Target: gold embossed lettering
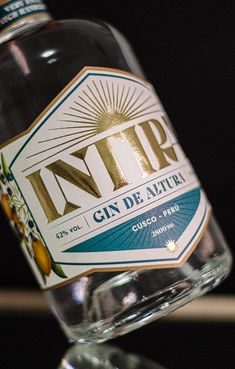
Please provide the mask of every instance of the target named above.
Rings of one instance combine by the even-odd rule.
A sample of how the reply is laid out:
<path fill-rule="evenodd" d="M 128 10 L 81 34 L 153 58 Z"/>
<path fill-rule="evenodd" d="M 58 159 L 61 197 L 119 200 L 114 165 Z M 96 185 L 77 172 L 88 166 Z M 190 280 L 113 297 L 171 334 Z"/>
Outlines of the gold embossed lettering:
<path fill-rule="evenodd" d="M 55 175 L 56 175 L 64 179 L 79 188 L 85 191 L 93 196 L 97 198 L 101 198 L 101 195 L 97 186 L 91 174 L 89 175 L 61 160 L 58 160 L 53 163 L 45 167 L 49 170 Z M 72 154 L 74 156 L 79 156 L 80 152 L 79 151 Z M 89 174 L 90 172 L 87 166 Z"/>
<path fill-rule="evenodd" d="M 41 170 L 39 170 L 35 172 L 26 177 L 30 182 L 45 213 L 47 217 L 49 223 L 61 217 L 61 214 L 59 214 L 55 206 L 47 189 L 42 179 L 40 174 Z"/>
<path fill-rule="evenodd" d="M 113 149 L 111 143 L 110 143 L 108 138 L 105 138 L 95 143 L 95 145 L 100 155 L 109 174 L 114 184 L 114 191 L 129 184 L 129 183 L 124 174 L 119 164 L 118 159 L 113 151 Z"/>
<path fill-rule="evenodd" d="M 52 172 L 58 185 L 58 187 L 65 201 L 65 205 L 64 209 L 63 214 L 59 213 L 56 208 L 40 174 L 41 171 L 39 170 L 33 173 L 26 177 L 30 181 L 33 188 L 47 217 L 48 223 L 49 223 L 55 220 L 80 208 L 80 206 L 74 204 L 69 201 L 68 200 L 56 176 L 60 177 L 77 187 L 85 191 L 93 196 L 97 198 L 101 197 L 99 190 L 92 176 L 85 173 L 65 162 L 61 160 L 58 160 L 53 163 L 45 167 Z M 87 148 L 73 153 L 73 156 L 78 157 L 84 157 L 87 150 Z"/>
<path fill-rule="evenodd" d="M 121 132 L 121 136 L 128 142 L 135 156 L 137 162 L 142 172 L 142 178 L 144 178 L 149 175 L 157 171 L 153 168 L 151 163 L 148 157 L 136 132 L 136 126 L 133 126 L 126 129 Z"/>
<path fill-rule="evenodd" d="M 155 120 L 150 120 L 152 121 L 147 121 L 140 124 L 146 136 L 153 151 L 156 156 L 159 163 L 159 169 L 162 169 L 172 164 L 166 159 L 169 158 L 174 161 L 178 161 L 178 159 L 174 149 L 172 145 L 170 146 L 164 147 L 167 141 L 167 135 L 164 129 L 159 121 Z M 150 122 L 152 122 L 156 128 L 158 133 L 160 137 L 160 141 L 157 139 L 150 124 Z"/>

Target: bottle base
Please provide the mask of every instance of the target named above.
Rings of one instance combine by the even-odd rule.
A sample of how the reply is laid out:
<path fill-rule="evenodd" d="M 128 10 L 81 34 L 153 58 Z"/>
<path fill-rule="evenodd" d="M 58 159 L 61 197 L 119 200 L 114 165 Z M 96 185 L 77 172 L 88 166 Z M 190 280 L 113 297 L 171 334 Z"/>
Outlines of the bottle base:
<path fill-rule="evenodd" d="M 74 341 L 82 343 L 100 343 L 125 334 L 149 323 L 168 314 L 174 310 L 182 306 L 200 296 L 206 293 L 218 285 L 228 274 L 231 268 L 231 257 L 229 253 L 225 253 L 216 260 L 216 258 L 207 263 L 204 268 L 197 270 L 189 277 L 181 280 L 165 289 L 158 291 L 147 298 L 143 298 L 135 304 L 121 312 L 107 319 L 99 321 L 93 324 L 85 325 L 81 325 L 69 327 L 61 324 L 70 341 Z M 121 282 L 115 277 L 107 282 L 104 289 L 111 291 L 115 289 L 115 285 Z M 131 274 L 136 272 L 127 272 L 129 279 Z"/>

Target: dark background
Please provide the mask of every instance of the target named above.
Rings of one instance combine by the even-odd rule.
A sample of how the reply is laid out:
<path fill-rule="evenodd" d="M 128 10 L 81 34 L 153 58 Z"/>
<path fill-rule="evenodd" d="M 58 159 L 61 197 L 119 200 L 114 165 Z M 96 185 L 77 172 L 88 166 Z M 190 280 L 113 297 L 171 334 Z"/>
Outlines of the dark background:
<path fill-rule="evenodd" d="M 182 1 L 172 2 L 155 0 L 153 5 L 148 1 L 131 6 L 126 0 L 125 4 L 118 2 L 93 2 L 74 0 L 48 0 L 47 4 L 52 14 L 57 18 L 95 17 L 106 20 L 114 25 L 124 33 L 132 44 L 148 78 L 154 85 L 176 129 L 183 147 L 193 164 L 213 205 L 215 214 L 234 254 L 235 225 L 234 180 L 234 97 L 232 93 L 234 89 L 234 50 L 232 46 L 234 39 L 232 30 L 233 16 L 232 2 L 202 2 Z M 235 337 L 235 323 L 188 323 L 160 322 L 152 324 L 112 342 L 129 351 L 136 352 L 161 363 L 170 369 L 196 369 L 200 368 L 215 369 L 220 368 L 235 369 L 234 347 Z M 14 315 L 1 316 L 0 368 L 9 369 L 16 367 L 40 369 L 55 368 L 68 345 L 55 319 L 50 316 Z M 0 225 L 1 243 L 0 288 L 9 287 L 14 288 L 37 287 L 35 280 L 6 221 L 1 216 Z M 228 279 L 212 293 L 235 293 L 234 270 Z"/>
<path fill-rule="evenodd" d="M 234 178 L 234 97 L 232 93 L 234 86 L 233 60 L 234 51 L 232 47 L 234 40 L 232 29 L 233 21 L 233 10 L 229 2 L 215 3 L 201 6 L 195 2 L 176 2 L 172 5 L 169 1 L 154 1 L 154 5 L 147 1 L 143 4 L 132 6 L 118 2 L 85 2 L 70 0 L 48 0 L 47 4 L 54 17 L 59 19 L 68 18 L 84 17 L 101 18 L 111 23 L 124 33 L 133 46 L 148 78 L 154 85 L 175 127 L 182 145 L 193 164 L 213 205 L 215 214 L 222 228 L 231 248 L 234 252 L 235 227 Z M 0 270 L 0 285 L 5 286 L 15 286 L 36 287 L 37 285 L 22 255 L 18 245 L 7 224 L 1 217 L 0 226 L 2 254 L 2 262 Z M 214 292 L 227 293 L 235 293 L 234 271 L 228 280 Z"/>

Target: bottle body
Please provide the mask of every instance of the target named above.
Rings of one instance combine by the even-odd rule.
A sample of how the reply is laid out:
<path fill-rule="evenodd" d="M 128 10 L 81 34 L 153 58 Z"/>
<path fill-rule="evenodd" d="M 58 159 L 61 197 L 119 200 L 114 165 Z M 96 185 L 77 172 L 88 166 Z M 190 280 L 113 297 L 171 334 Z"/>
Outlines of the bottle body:
<path fill-rule="evenodd" d="M 54 312 L 69 338 L 81 342 L 99 342 L 116 337 L 164 315 L 216 286 L 229 272 L 231 265 L 231 256 L 224 239 L 214 219 L 211 218 L 205 232 L 193 252 L 181 266 L 158 269 L 147 269 L 120 271 L 97 271 L 66 284 L 47 291 L 46 294 Z M 132 73 L 142 78 L 143 74 L 126 41 L 114 30 L 105 24 L 80 20 L 82 21 L 49 22 L 39 30 L 26 35 L 22 34 L 2 46 L 0 52 L 0 126 L 1 142 L 5 142 L 25 130 L 41 113 L 46 107 L 81 70 L 87 66 L 116 69 Z"/>
<path fill-rule="evenodd" d="M 97 342 L 103 342 L 129 332 L 166 315 L 171 312 L 216 287 L 229 273 L 231 266 L 231 255 L 227 248 L 226 243 L 214 219 L 211 219 L 205 234 L 195 250 L 182 268 L 176 268 L 130 271 L 119 273 L 95 273 L 88 277 L 84 277 L 63 287 L 58 288 L 46 294 L 52 308 L 68 338 L 73 341 L 84 343 Z M 81 300 L 81 291 L 83 297 Z"/>

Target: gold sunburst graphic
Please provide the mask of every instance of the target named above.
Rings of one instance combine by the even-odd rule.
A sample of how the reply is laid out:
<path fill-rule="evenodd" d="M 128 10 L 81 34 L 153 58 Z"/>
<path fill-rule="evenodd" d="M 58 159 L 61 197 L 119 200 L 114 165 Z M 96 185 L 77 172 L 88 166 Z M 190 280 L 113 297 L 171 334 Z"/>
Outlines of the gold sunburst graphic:
<path fill-rule="evenodd" d="M 146 95 L 144 87 L 136 87 L 123 84 L 100 80 L 98 81 L 92 80 L 86 86 L 82 91 L 82 92 L 64 114 L 65 118 L 60 120 L 60 122 L 76 124 L 75 127 L 61 127 L 61 129 L 73 129 L 77 128 L 81 129 L 85 129 L 82 133 L 89 133 L 89 135 L 97 134 L 105 131 L 115 126 L 147 115 L 159 111 L 157 108 L 157 104 L 153 99 L 153 95 L 150 93 Z"/>
<path fill-rule="evenodd" d="M 91 80 L 80 90 L 78 96 L 75 95 L 61 115 L 61 119 L 57 119 L 58 125 L 47 129 L 51 132 L 49 138 L 38 141 L 38 143 L 47 145 L 47 147 L 35 153 L 28 156 L 28 158 L 34 157 L 48 152 L 51 157 L 96 135 L 123 123 L 155 113 L 160 111 L 159 103 L 156 101 L 152 92 L 142 84 L 130 83 L 126 83 L 119 78 L 111 80 L 103 76 L 102 80 L 95 78 Z"/>

